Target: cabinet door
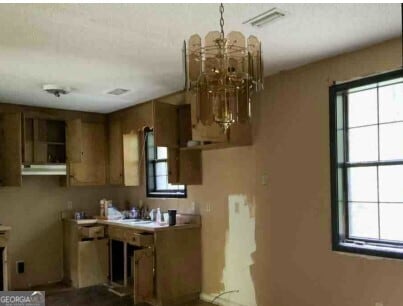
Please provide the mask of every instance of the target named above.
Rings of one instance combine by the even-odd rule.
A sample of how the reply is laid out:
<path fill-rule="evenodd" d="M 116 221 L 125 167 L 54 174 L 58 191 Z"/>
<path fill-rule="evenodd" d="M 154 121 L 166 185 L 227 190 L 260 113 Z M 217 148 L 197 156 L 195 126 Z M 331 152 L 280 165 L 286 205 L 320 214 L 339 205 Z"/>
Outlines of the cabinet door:
<path fill-rule="evenodd" d="M 22 155 L 21 144 L 21 137 L 22 133 L 21 126 L 21 113 L 14 113 L 10 114 L 4 114 L 0 115 L 0 185 L 5 186 L 20 186 L 22 181 L 21 174 Z"/>
<path fill-rule="evenodd" d="M 47 151 L 47 121 L 44 119 L 34 119 L 33 122 L 33 162 L 36 164 L 46 164 L 48 160 Z"/>
<path fill-rule="evenodd" d="M 153 297 L 154 279 L 153 271 L 154 269 L 154 261 L 153 250 L 150 248 L 144 248 L 146 249 L 135 250 L 133 258 L 134 262 L 133 266 L 134 286 L 133 295 L 135 304 L 148 301 Z"/>
<path fill-rule="evenodd" d="M 186 104 L 178 106 L 178 112 L 179 130 L 178 135 L 179 133 L 179 146 L 182 147 L 186 147 L 188 142 L 188 141 L 192 140 L 192 134 L 191 113 L 191 107 L 189 104 Z"/>
<path fill-rule="evenodd" d="M 69 162 L 69 184 L 73 186 L 105 185 L 106 181 L 106 140 L 105 127 L 103 123 L 87 123 L 81 122 L 81 147 L 82 149 L 80 162 Z"/>
<path fill-rule="evenodd" d="M 126 186 L 140 186 L 140 170 L 139 147 L 139 135 L 136 133 L 123 134 L 123 162 L 124 184 Z"/>
<path fill-rule="evenodd" d="M 154 137 L 156 146 L 167 147 L 178 147 L 179 138 L 178 131 L 178 117 L 177 106 L 175 105 L 154 101 L 153 104 L 153 117 Z"/>
<path fill-rule="evenodd" d="M 201 150 L 182 150 L 171 148 L 168 151 L 168 181 L 170 184 L 197 185 L 202 184 L 202 171 Z"/>
<path fill-rule="evenodd" d="M 78 265 L 77 269 L 78 275 L 78 287 L 81 288 L 90 286 L 99 285 L 107 282 L 108 276 L 108 266 L 109 260 L 108 243 L 108 239 L 100 239 L 102 240 L 82 241 L 78 242 Z"/>
<path fill-rule="evenodd" d="M 202 184 L 202 167 L 201 154 L 201 150 L 181 150 L 179 157 L 179 181 L 181 184 L 192 185 L 197 185 Z"/>
<path fill-rule="evenodd" d="M 82 124 L 81 119 L 76 119 L 67 121 L 66 132 L 66 147 L 67 161 L 76 163 L 81 162 L 82 158 Z"/>
<path fill-rule="evenodd" d="M 123 136 L 121 126 L 121 121 L 118 119 L 113 119 L 109 121 L 109 183 L 113 185 L 123 185 Z"/>
<path fill-rule="evenodd" d="M 25 164 L 32 164 L 33 162 L 33 155 L 34 157 L 33 148 L 34 131 L 33 124 L 33 119 L 31 118 L 25 118 L 23 113 L 22 115 L 22 162 Z"/>
<path fill-rule="evenodd" d="M 168 148 L 168 183 L 173 184 L 180 184 L 179 175 L 179 149 L 172 148 Z"/>

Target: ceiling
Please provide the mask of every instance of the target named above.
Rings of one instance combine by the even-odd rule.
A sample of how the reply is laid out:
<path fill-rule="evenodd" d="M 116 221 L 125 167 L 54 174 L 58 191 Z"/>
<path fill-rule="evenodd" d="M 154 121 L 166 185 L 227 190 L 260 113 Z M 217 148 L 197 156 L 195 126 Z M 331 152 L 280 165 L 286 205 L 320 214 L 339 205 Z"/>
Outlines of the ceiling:
<path fill-rule="evenodd" d="M 218 4 L 0 4 L 0 101 L 4 102 L 106 113 L 180 90 L 184 85 L 181 51 L 184 39 L 197 32 L 203 37 L 208 31 L 218 30 Z M 225 31 L 240 30 L 246 35 L 253 34 L 261 39 L 266 75 L 298 66 L 327 57 L 356 49 L 401 35 L 400 4 L 225 4 Z M 261 28 L 254 28 L 241 22 L 274 7 L 281 9 L 286 12 L 287 16 Z M 73 91 L 68 95 L 57 98 L 42 91 L 42 85 L 48 83 L 71 87 Z M 105 93 L 115 88 L 130 89 L 129 93 L 119 96 L 112 96 Z"/>

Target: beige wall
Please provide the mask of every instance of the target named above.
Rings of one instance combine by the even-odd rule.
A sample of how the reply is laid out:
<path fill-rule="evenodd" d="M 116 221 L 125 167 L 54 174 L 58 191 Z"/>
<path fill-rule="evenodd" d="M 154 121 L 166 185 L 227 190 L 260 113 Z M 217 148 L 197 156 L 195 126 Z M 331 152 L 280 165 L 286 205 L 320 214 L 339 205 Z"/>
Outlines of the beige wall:
<path fill-rule="evenodd" d="M 189 198 L 179 200 L 145 200 L 151 207 L 174 208 L 187 212 L 194 202 L 199 204 L 203 220 L 202 236 L 203 250 L 203 291 L 206 297 L 231 289 L 240 292 L 223 296 L 234 305 L 287 306 L 372 306 L 378 301 L 383 301 L 385 306 L 401 305 L 403 294 L 399 285 L 403 277 L 403 262 L 339 254 L 331 251 L 328 116 L 328 87 L 334 80 L 345 80 L 399 67 L 401 58 L 400 40 L 393 40 L 364 50 L 347 54 L 272 76 L 266 80 L 265 90 L 256 101 L 254 108 L 254 146 L 203 152 L 203 185 L 189 187 Z M 11 242 L 12 259 L 27 259 L 27 270 L 35 268 L 39 273 L 29 272 L 29 281 L 33 283 L 57 279 L 60 275 L 61 249 L 56 246 L 61 236 L 60 224 L 57 220 L 60 209 L 64 209 L 68 198 L 91 209 L 96 209 L 99 197 L 111 197 L 122 203 L 126 200 L 134 202 L 145 198 L 144 188 L 104 188 L 66 189 L 57 187 L 53 178 L 42 179 L 24 179 L 24 188 L 0 188 L 0 222 L 19 228 L 18 239 Z M 39 247 L 25 249 L 24 241 L 37 243 Z M 261 175 L 267 175 L 267 185 L 261 185 Z M 48 271 L 49 275 L 41 276 L 42 271 Z M 15 278 L 15 284 L 24 285 Z M 44 237 L 56 245 L 45 242 Z"/>
<path fill-rule="evenodd" d="M 182 211 L 189 210 L 193 201 L 199 202 L 203 221 L 202 237 L 203 247 L 203 292 L 208 295 L 228 290 L 240 290 L 239 292 L 223 296 L 234 305 L 291 306 L 374 306 L 376 301 L 383 301 L 385 306 L 402 305 L 403 295 L 400 285 L 403 278 L 403 261 L 380 259 L 340 254 L 331 251 L 330 214 L 328 101 L 328 87 L 334 81 L 341 81 L 398 68 L 401 64 L 401 42 L 397 39 L 359 51 L 331 58 L 290 71 L 283 72 L 266 79 L 265 90 L 256 101 L 254 113 L 255 133 L 253 146 L 203 152 L 203 186 L 189 187 L 189 199 L 179 200 L 146 200 L 151 206 L 167 208 L 177 207 Z M 144 190 L 127 190 L 127 197 L 133 199 L 144 198 Z M 267 185 L 261 185 L 261 175 L 267 175 Z M 244 195 L 238 204 L 231 202 L 240 195 Z M 254 233 L 248 230 L 250 224 L 254 224 Z M 228 273 L 230 267 L 240 273 Z M 242 209 L 245 205 L 249 207 L 249 211 Z"/>
<path fill-rule="evenodd" d="M 74 209 L 81 209 L 92 215 L 97 211 L 100 199 L 104 197 L 110 198 L 114 197 L 114 189 L 102 187 L 94 188 L 87 187 L 83 188 L 70 188 L 60 187 L 58 177 L 23 177 L 23 187 L 0 187 L 0 223 L 12 226 L 9 244 L 9 260 L 11 283 L 11 288 L 26 288 L 32 285 L 44 284 L 60 280 L 62 276 L 62 224 L 60 220 L 60 212 L 67 209 L 67 202 L 72 201 Z M 25 260 L 25 273 L 16 275 L 16 260 Z"/>

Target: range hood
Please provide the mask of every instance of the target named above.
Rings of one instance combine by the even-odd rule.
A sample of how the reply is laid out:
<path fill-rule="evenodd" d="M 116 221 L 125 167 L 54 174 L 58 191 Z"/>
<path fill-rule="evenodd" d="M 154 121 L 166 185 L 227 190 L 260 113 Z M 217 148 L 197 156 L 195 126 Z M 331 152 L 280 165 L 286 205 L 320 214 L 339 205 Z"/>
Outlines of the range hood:
<path fill-rule="evenodd" d="M 22 165 L 21 167 L 21 171 L 23 176 L 28 176 L 28 175 L 32 176 L 37 175 L 37 176 L 42 175 L 66 176 L 67 171 L 66 170 L 66 165 L 64 164 L 59 164 L 55 165 L 49 164 L 44 164 L 42 165 Z"/>

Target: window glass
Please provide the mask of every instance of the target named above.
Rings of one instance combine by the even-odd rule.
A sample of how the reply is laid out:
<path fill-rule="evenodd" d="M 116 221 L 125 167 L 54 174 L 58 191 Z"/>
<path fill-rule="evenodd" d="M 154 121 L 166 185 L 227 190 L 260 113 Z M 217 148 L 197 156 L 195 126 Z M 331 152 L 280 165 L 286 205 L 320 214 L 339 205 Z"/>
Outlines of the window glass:
<path fill-rule="evenodd" d="M 377 202 L 378 197 L 377 186 L 377 167 L 352 167 L 354 168 L 349 168 L 348 173 L 349 201 L 362 202 L 370 201 L 371 202 Z"/>
<path fill-rule="evenodd" d="M 378 130 L 377 126 L 367 126 L 369 127 L 364 127 L 349 129 L 348 139 L 349 145 L 349 162 L 359 162 L 374 161 L 378 160 Z"/>
<path fill-rule="evenodd" d="M 372 255 L 403 258 L 403 77 L 403 70 L 393 72 L 352 82 L 332 86 L 331 93 L 331 116 L 332 206 L 333 240 L 333 249 Z"/>
<path fill-rule="evenodd" d="M 397 159 L 403 160 L 403 122 L 399 123 L 383 124 L 379 126 L 379 130 L 380 136 L 379 134 L 380 144 L 380 159 L 385 161 L 390 160 L 399 160 Z M 397 140 L 401 136 L 401 141 Z"/>
<path fill-rule="evenodd" d="M 354 127 L 373 124 L 376 124 L 378 115 L 377 110 L 377 89 L 364 90 L 349 94 L 348 97 L 348 127 Z"/>
<path fill-rule="evenodd" d="M 154 142 L 154 136 L 152 131 L 146 131 L 146 156 L 147 164 L 146 168 L 147 182 L 147 196 L 152 197 L 186 197 L 186 185 L 173 185 L 169 183 L 168 170 L 168 149 L 165 147 L 155 147 Z"/>
<path fill-rule="evenodd" d="M 396 204 L 388 203 L 380 203 L 380 218 L 381 226 L 380 237 L 381 239 L 397 241 L 403 241 L 403 224 L 402 220 L 403 212 L 403 203 Z"/>
<path fill-rule="evenodd" d="M 403 202 L 403 165 L 397 165 L 393 166 L 379 166 L 379 196 L 380 202 Z M 401 216 L 403 221 L 403 214 L 402 216 Z"/>
<path fill-rule="evenodd" d="M 349 203 L 349 215 L 350 235 L 354 237 L 361 238 L 369 238 L 378 239 L 378 207 L 376 203 Z"/>
<path fill-rule="evenodd" d="M 398 121 L 403 121 L 403 83 L 399 83 L 401 84 L 396 84 L 387 86 L 379 87 L 379 119 L 380 123 Z"/>

